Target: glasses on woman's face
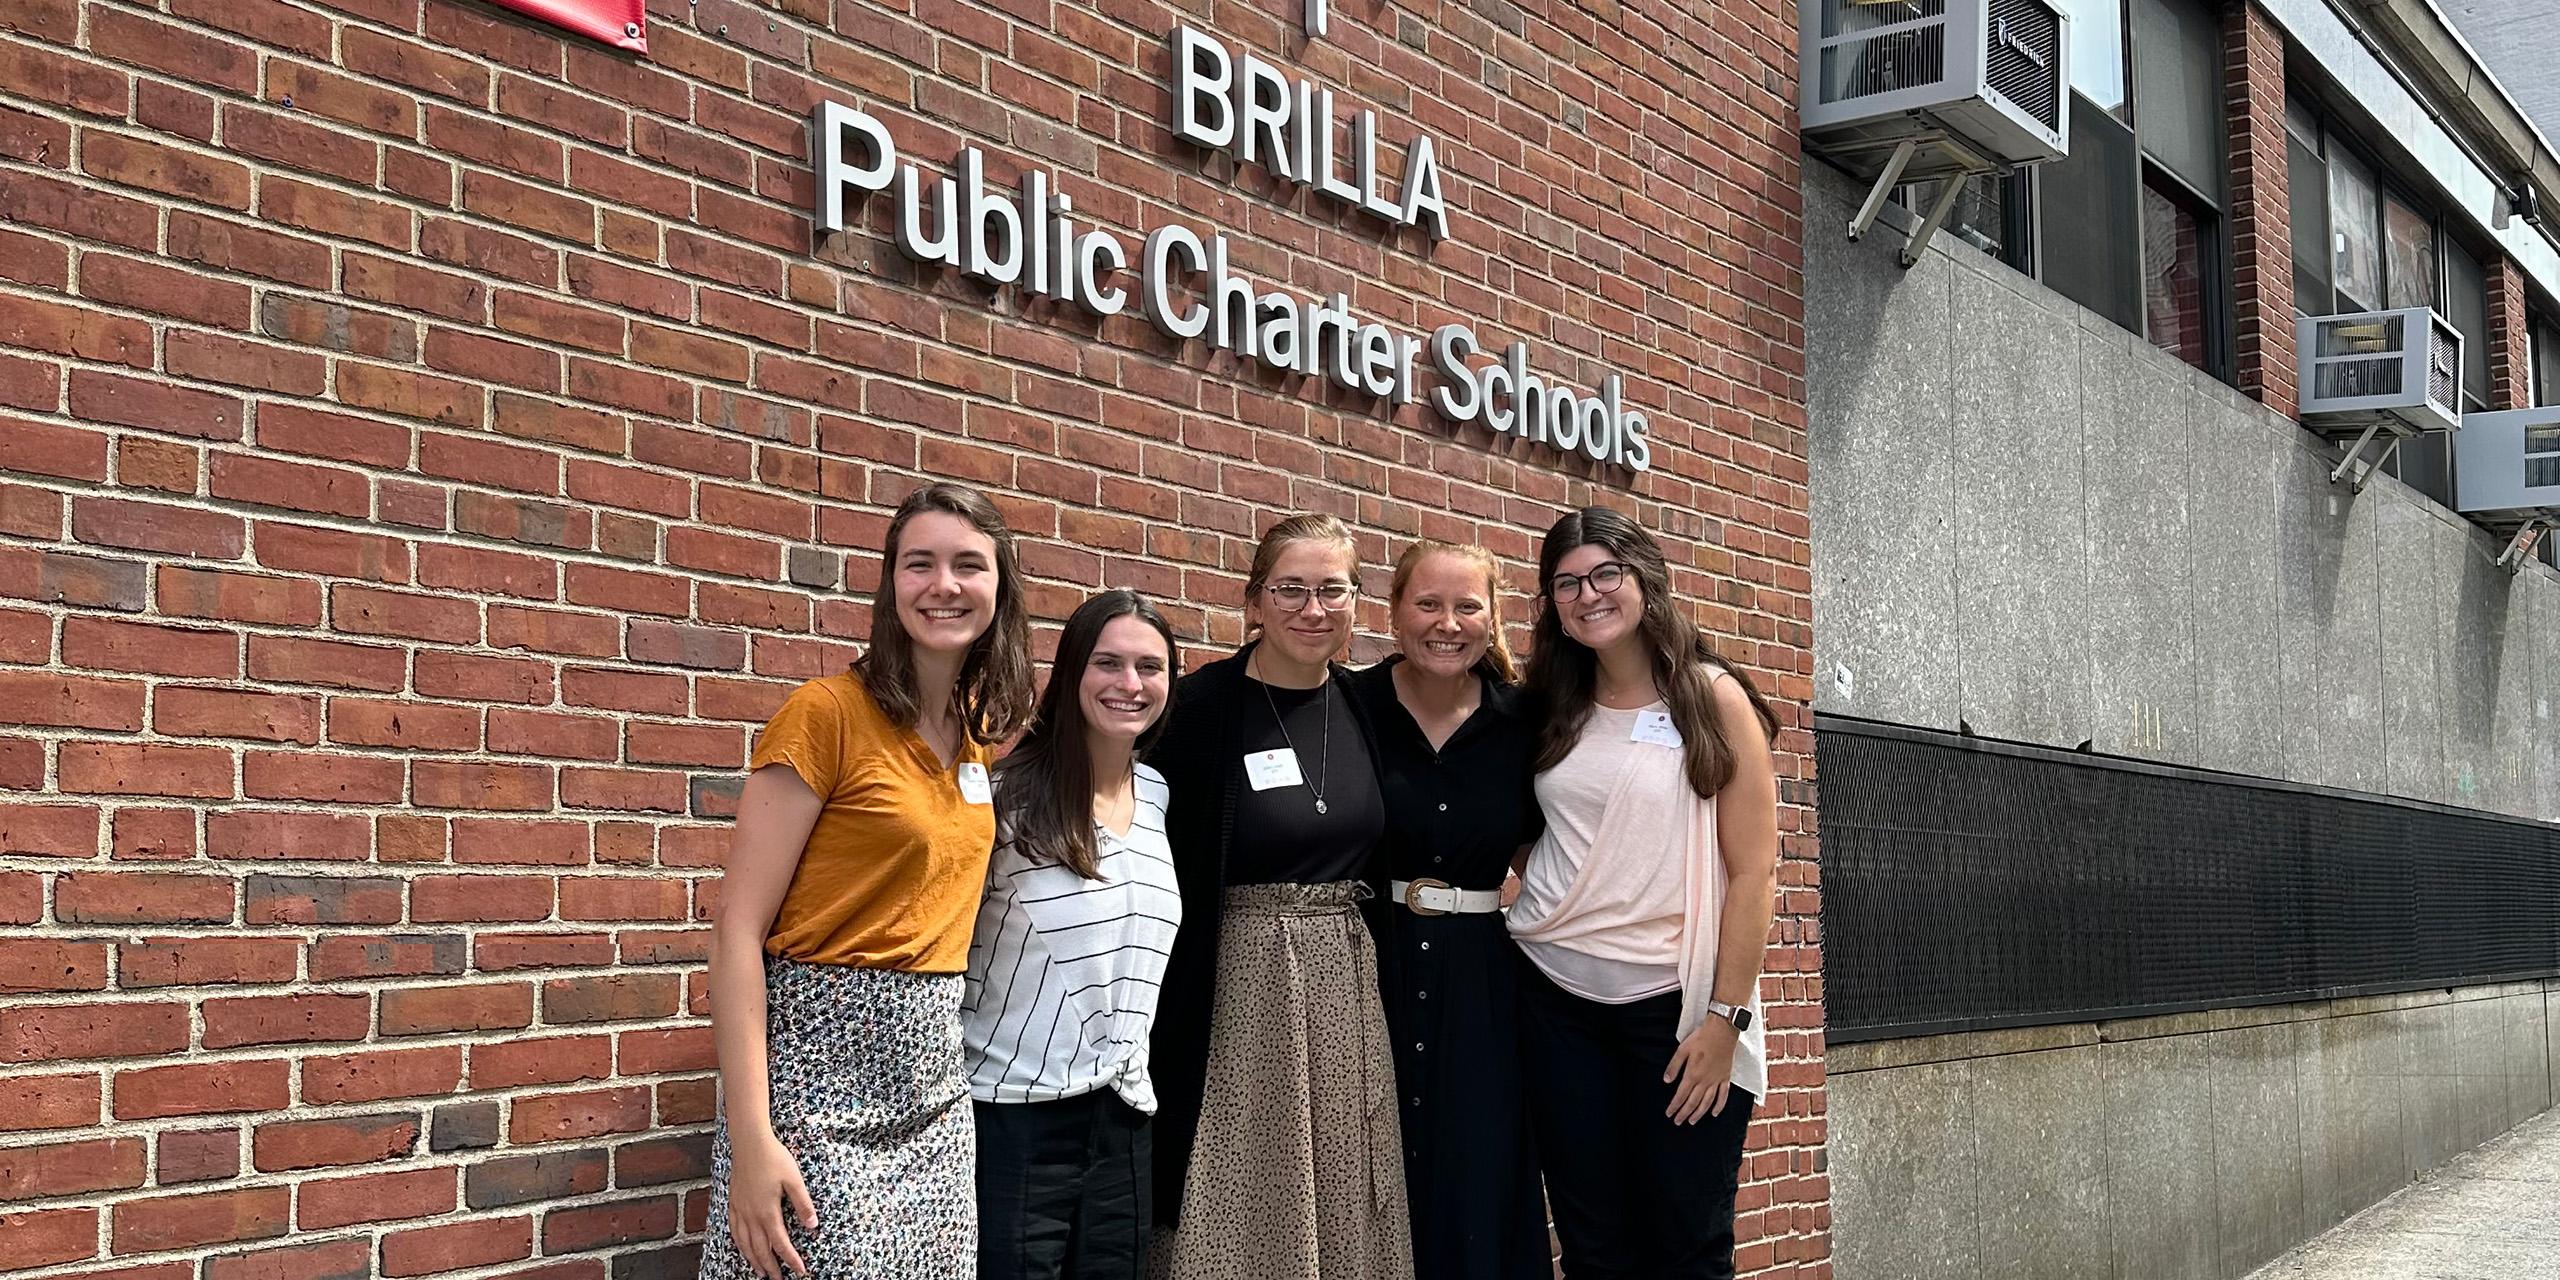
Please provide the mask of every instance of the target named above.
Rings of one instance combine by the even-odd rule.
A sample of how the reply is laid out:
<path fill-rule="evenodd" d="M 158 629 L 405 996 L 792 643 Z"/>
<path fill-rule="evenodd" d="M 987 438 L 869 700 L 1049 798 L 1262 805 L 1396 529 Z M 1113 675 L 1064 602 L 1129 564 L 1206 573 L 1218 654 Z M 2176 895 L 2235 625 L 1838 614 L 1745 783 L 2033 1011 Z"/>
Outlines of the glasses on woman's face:
<path fill-rule="evenodd" d="M 1351 583 L 1327 582 L 1314 587 L 1296 583 L 1266 584 L 1263 590 L 1266 597 L 1273 605 L 1287 613 L 1297 613 L 1303 611 L 1311 599 L 1317 602 L 1328 612 L 1339 612 L 1350 608 L 1356 598 L 1357 590 Z"/>
<path fill-rule="evenodd" d="M 1596 595 L 1610 594 L 1621 586 L 1630 570 L 1623 562 L 1609 561 L 1595 566 L 1586 574 L 1558 573 L 1549 583 L 1549 594 L 1552 600 L 1560 604 L 1573 602 L 1581 596 L 1586 585 Z"/>

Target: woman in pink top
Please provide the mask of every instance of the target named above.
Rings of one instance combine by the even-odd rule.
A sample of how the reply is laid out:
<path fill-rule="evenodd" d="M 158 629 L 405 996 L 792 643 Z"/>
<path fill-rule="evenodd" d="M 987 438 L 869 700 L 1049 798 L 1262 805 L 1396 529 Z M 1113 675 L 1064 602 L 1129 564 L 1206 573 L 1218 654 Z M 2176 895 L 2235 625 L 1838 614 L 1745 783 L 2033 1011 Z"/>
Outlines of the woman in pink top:
<path fill-rule="evenodd" d="M 1532 1115 L 1566 1275 L 1573 1280 L 1734 1276 L 1734 1199 L 1749 1119 L 1768 1082 L 1757 989 L 1773 913 L 1777 834 L 1772 711 L 1745 675 L 1717 660 L 1674 596 L 1661 548 L 1639 524 L 1612 509 L 1569 512 L 1548 531 L 1541 553 L 1541 606 L 1525 685 L 1542 720 L 1535 786 L 1546 829 L 1529 853 L 1509 927 L 1523 954 L 1521 1033 Z"/>

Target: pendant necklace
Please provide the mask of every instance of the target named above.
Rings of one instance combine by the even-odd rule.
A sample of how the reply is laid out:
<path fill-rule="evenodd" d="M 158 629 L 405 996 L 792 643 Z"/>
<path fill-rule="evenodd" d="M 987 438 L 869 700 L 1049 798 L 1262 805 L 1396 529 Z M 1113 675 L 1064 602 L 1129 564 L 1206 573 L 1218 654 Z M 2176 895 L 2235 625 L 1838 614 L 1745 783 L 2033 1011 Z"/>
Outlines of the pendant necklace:
<path fill-rule="evenodd" d="M 1323 705 L 1324 725 L 1318 774 L 1315 779 L 1307 779 L 1306 784 L 1314 798 L 1314 809 L 1320 815 L 1326 815 L 1329 810 L 1319 782 L 1326 774 L 1329 761 L 1331 691 L 1329 677 L 1325 684 L 1319 686 L 1319 698 Z M 1257 677 L 1253 677 L 1261 687 L 1284 741 L 1294 758 L 1298 754 L 1283 718 L 1270 691 L 1270 685 Z M 1253 676 L 1249 668 L 1247 675 Z"/>

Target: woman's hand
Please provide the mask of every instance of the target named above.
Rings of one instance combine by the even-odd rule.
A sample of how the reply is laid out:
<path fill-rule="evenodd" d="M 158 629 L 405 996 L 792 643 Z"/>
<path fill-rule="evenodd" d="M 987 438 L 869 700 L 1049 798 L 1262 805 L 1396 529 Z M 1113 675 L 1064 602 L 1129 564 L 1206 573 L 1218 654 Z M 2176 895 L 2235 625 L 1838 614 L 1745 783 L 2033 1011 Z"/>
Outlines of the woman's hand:
<path fill-rule="evenodd" d="M 1721 1116 L 1731 1088 L 1730 1076 L 1739 1033 L 1729 1020 L 1710 1016 L 1679 1045 L 1662 1079 L 1677 1086 L 1666 1116 L 1676 1124 L 1689 1125 L 1706 1116 Z"/>
<path fill-rule="evenodd" d="M 806 1278 L 808 1270 L 789 1239 L 784 1212 L 786 1197 L 804 1231 L 818 1227 L 814 1207 L 794 1157 L 775 1136 L 768 1135 L 733 1145 L 728 1202 L 730 1235 L 744 1261 L 766 1280 L 781 1280 L 785 1273 Z"/>

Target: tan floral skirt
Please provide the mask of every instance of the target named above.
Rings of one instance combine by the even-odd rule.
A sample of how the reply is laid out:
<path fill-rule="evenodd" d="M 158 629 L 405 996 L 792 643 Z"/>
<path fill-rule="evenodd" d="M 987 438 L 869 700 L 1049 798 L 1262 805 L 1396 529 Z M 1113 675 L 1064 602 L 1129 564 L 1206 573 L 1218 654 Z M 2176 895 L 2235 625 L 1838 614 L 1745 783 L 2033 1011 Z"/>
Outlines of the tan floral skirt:
<path fill-rule="evenodd" d="M 1354 904 L 1360 885 L 1343 883 L 1239 885 L 1225 895 L 1202 1114 L 1185 1184 L 1179 1230 L 1159 1237 L 1149 1271 L 1161 1280 L 1411 1280 L 1413 1269 L 1391 1054 L 1377 986 L 1377 962 L 1372 940 Z"/>

